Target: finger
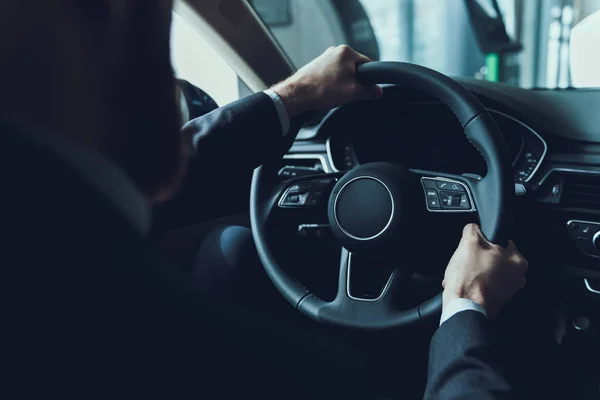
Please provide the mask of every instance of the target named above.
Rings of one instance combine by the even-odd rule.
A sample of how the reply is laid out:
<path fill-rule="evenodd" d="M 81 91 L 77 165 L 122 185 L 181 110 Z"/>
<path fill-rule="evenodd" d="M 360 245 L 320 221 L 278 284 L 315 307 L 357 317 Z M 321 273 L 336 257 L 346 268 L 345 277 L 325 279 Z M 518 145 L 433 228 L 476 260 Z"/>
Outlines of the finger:
<path fill-rule="evenodd" d="M 512 253 L 509 258 L 508 260 L 510 264 L 510 265 L 514 266 L 515 270 L 523 274 L 527 271 L 528 267 L 528 263 L 526 259 L 519 253 Z"/>
<path fill-rule="evenodd" d="M 488 244 L 493 244 L 487 240 L 482 231 L 480 226 L 476 224 L 473 224 L 473 234 L 477 236 L 479 239 Z"/>
<path fill-rule="evenodd" d="M 528 269 L 528 262 L 521 254 L 517 253 L 515 256 L 515 261 L 521 270 L 521 271 L 524 275 L 527 271 Z"/>
<path fill-rule="evenodd" d="M 522 260 L 523 269 L 524 273 L 526 273 L 528 269 L 529 264 L 528 263 L 527 259 L 525 259 L 525 258 L 521 256 L 522 258 L 521 262 Z"/>
<path fill-rule="evenodd" d="M 381 98 L 383 94 L 383 90 L 380 86 L 376 85 L 361 85 L 358 89 L 359 95 L 359 99 L 372 101 L 377 100 Z"/>
<path fill-rule="evenodd" d="M 371 59 L 357 52 L 349 46 L 345 45 L 340 45 L 337 49 L 343 60 L 348 60 L 352 61 L 357 64 L 361 64 L 372 61 Z"/>
<path fill-rule="evenodd" d="M 461 241 L 470 242 L 475 242 L 479 243 L 480 242 L 479 233 L 480 233 L 479 226 L 475 224 L 471 223 L 466 225 L 463 229 L 463 231 Z"/>
<path fill-rule="evenodd" d="M 481 246 L 486 249 L 493 248 L 497 248 L 499 251 L 503 248 L 489 241 L 485 236 L 482 231 L 480 226 L 476 224 L 472 224 L 474 225 L 473 229 L 474 233 L 477 237 Z"/>
<path fill-rule="evenodd" d="M 358 57 L 356 61 L 357 64 L 362 64 L 372 62 L 372 59 L 362 54 L 358 53 L 356 53 Z"/>
<path fill-rule="evenodd" d="M 516 245 L 512 240 L 508 240 L 507 250 L 517 253 L 519 253 L 519 251 Z"/>
<path fill-rule="evenodd" d="M 463 232 L 462 233 L 463 237 L 471 237 L 475 235 L 478 228 L 478 226 L 477 225 L 473 223 L 469 223 L 463 228 Z"/>

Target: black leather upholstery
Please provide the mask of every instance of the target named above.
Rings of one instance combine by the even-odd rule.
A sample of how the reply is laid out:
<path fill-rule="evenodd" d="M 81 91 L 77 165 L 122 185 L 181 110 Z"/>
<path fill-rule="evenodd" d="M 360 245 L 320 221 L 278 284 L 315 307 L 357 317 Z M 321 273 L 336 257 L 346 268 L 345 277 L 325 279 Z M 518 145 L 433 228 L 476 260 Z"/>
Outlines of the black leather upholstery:
<path fill-rule="evenodd" d="M 424 92 L 437 98 L 449 107 L 464 129 L 476 116 L 488 112 L 485 108 L 468 90 L 451 78 L 425 67 L 408 63 L 392 62 L 375 62 L 361 65 L 357 67 L 357 77 L 362 84 L 392 84 L 402 87 L 407 87 Z"/>
<path fill-rule="evenodd" d="M 486 162 L 488 171 L 484 178 L 473 185 L 475 202 L 478 210 L 482 232 L 489 241 L 506 247 L 508 241 L 508 235 L 512 225 L 513 204 L 514 196 L 514 187 L 512 175 L 512 166 L 507 145 L 502 137 L 492 116 L 487 112 L 474 118 L 465 128 L 465 133 L 470 142 L 479 150 Z"/>

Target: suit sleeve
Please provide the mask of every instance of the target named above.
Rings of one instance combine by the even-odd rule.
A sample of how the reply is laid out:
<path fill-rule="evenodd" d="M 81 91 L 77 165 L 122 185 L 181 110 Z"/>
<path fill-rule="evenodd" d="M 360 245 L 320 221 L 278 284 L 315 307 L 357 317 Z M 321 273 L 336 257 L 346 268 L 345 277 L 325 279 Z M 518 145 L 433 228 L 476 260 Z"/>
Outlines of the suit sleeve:
<path fill-rule="evenodd" d="M 454 315 L 440 326 L 432 339 L 430 348 L 428 380 L 424 399 L 505 399 L 514 398 L 511 388 L 503 376 L 501 369 L 501 357 L 492 322 L 481 313 L 474 311 L 463 311 Z"/>
<path fill-rule="evenodd" d="M 284 137 L 276 107 L 269 96 L 260 92 L 215 110 L 186 124 L 183 129 L 183 134 L 190 137 L 199 160 L 210 165 L 234 163 L 235 167 L 244 170 L 251 170 L 271 159 L 282 156 L 290 147 L 297 133 L 298 129 L 293 122 L 289 132 Z"/>

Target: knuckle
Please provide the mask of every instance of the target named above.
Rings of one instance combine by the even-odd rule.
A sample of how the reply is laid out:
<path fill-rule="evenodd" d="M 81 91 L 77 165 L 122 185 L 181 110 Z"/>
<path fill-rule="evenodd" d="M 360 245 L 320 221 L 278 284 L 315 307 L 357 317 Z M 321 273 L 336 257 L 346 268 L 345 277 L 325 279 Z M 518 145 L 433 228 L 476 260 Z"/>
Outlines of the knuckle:
<path fill-rule="evenodd" d="M 341 56 L 347 56 L 351 54 L 352 53 L 352 49 L 347 45 L 344 44 L 337 47 L 337 50 Z"/>
<path fill-rule="evenodd" d="M 194 120 L 190 121 L 183 126 L 181 130 L 181 134 L 185 136 L 190 135 L 192 135 L 196 130 L 197 129 L 196 122 L 197 121 Z"/>
<path fill-rule="evenodd" d="M 476 225 L 472 223 L 468 224 L 463 228 L 463 235 L 465 238 L 472 237 L 476 237 L 475 233 L 476 231 Z"/>
<path fill-rule="evenodd" d="M 515 254 L 511 259 L 511 261 L 515 269 L 519 273 L 524 275 L 526 272 L 528 268 L 528 262 L 523 256 L 519 254 Z"/>
<path fill-rule="evenodd" d="M 523 270 L 523 271 L 527 271 L 529 266 L 528 262 L 525 258 L 521 256 L 520 265 Z"/>
<path fill-rule="evenodd" d="M 504 248 L 499 245 L 495 244 L 491 244 L 489 247 L 492 252 L 496 255 L 501 255 L 505 250 Z"/>
<path fill-rule="evenodd" d="M 470 223 L 465 226 L 465 229 L 473 230 L 478 226 L 474 223 Z"/>
<path fill-rule="evenodd" d="M 466 230 L 467 231 L 463 232 L 463 239 L 466 243 L 473 244 L 478 242 L 478 238 L 472 231 Z"/>
<path fill-rule="evenodd" d="M 474 251 L 480 247 L 479 245 L 479 241 L 476 237 L 470 236 L 463 238 L 464 247 L 465 246 Z"/>
<path fill-rule="evenodd" d="M 503 264 L 507 263 L 507 258 L 502 247 L 494 245 L 494 246 L 489 247 L 488 252 L 489 250 L 490 255 L 495 261 L 495 262 L 499 264 Z"/>

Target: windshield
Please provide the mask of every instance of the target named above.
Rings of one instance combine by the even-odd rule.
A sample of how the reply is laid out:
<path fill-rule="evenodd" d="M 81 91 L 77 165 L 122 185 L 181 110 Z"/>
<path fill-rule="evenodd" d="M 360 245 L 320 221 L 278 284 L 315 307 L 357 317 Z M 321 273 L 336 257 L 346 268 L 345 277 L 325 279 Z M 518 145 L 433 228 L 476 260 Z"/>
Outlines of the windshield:
<path fill-rule="evenodd" d="M 600 86 L 600 56 L 594 56 L 600 39 L 600 18 L 592 14 L 600 10 L 600 0 L 251 0 L 250 2 L 294 65 L 301 68 L 331 45 L 347 44 L 376 61 L 403 61 L 424 65 L 451 76 L 462 76 L 501 82 L 529 88 L 560 88 Z"/>

